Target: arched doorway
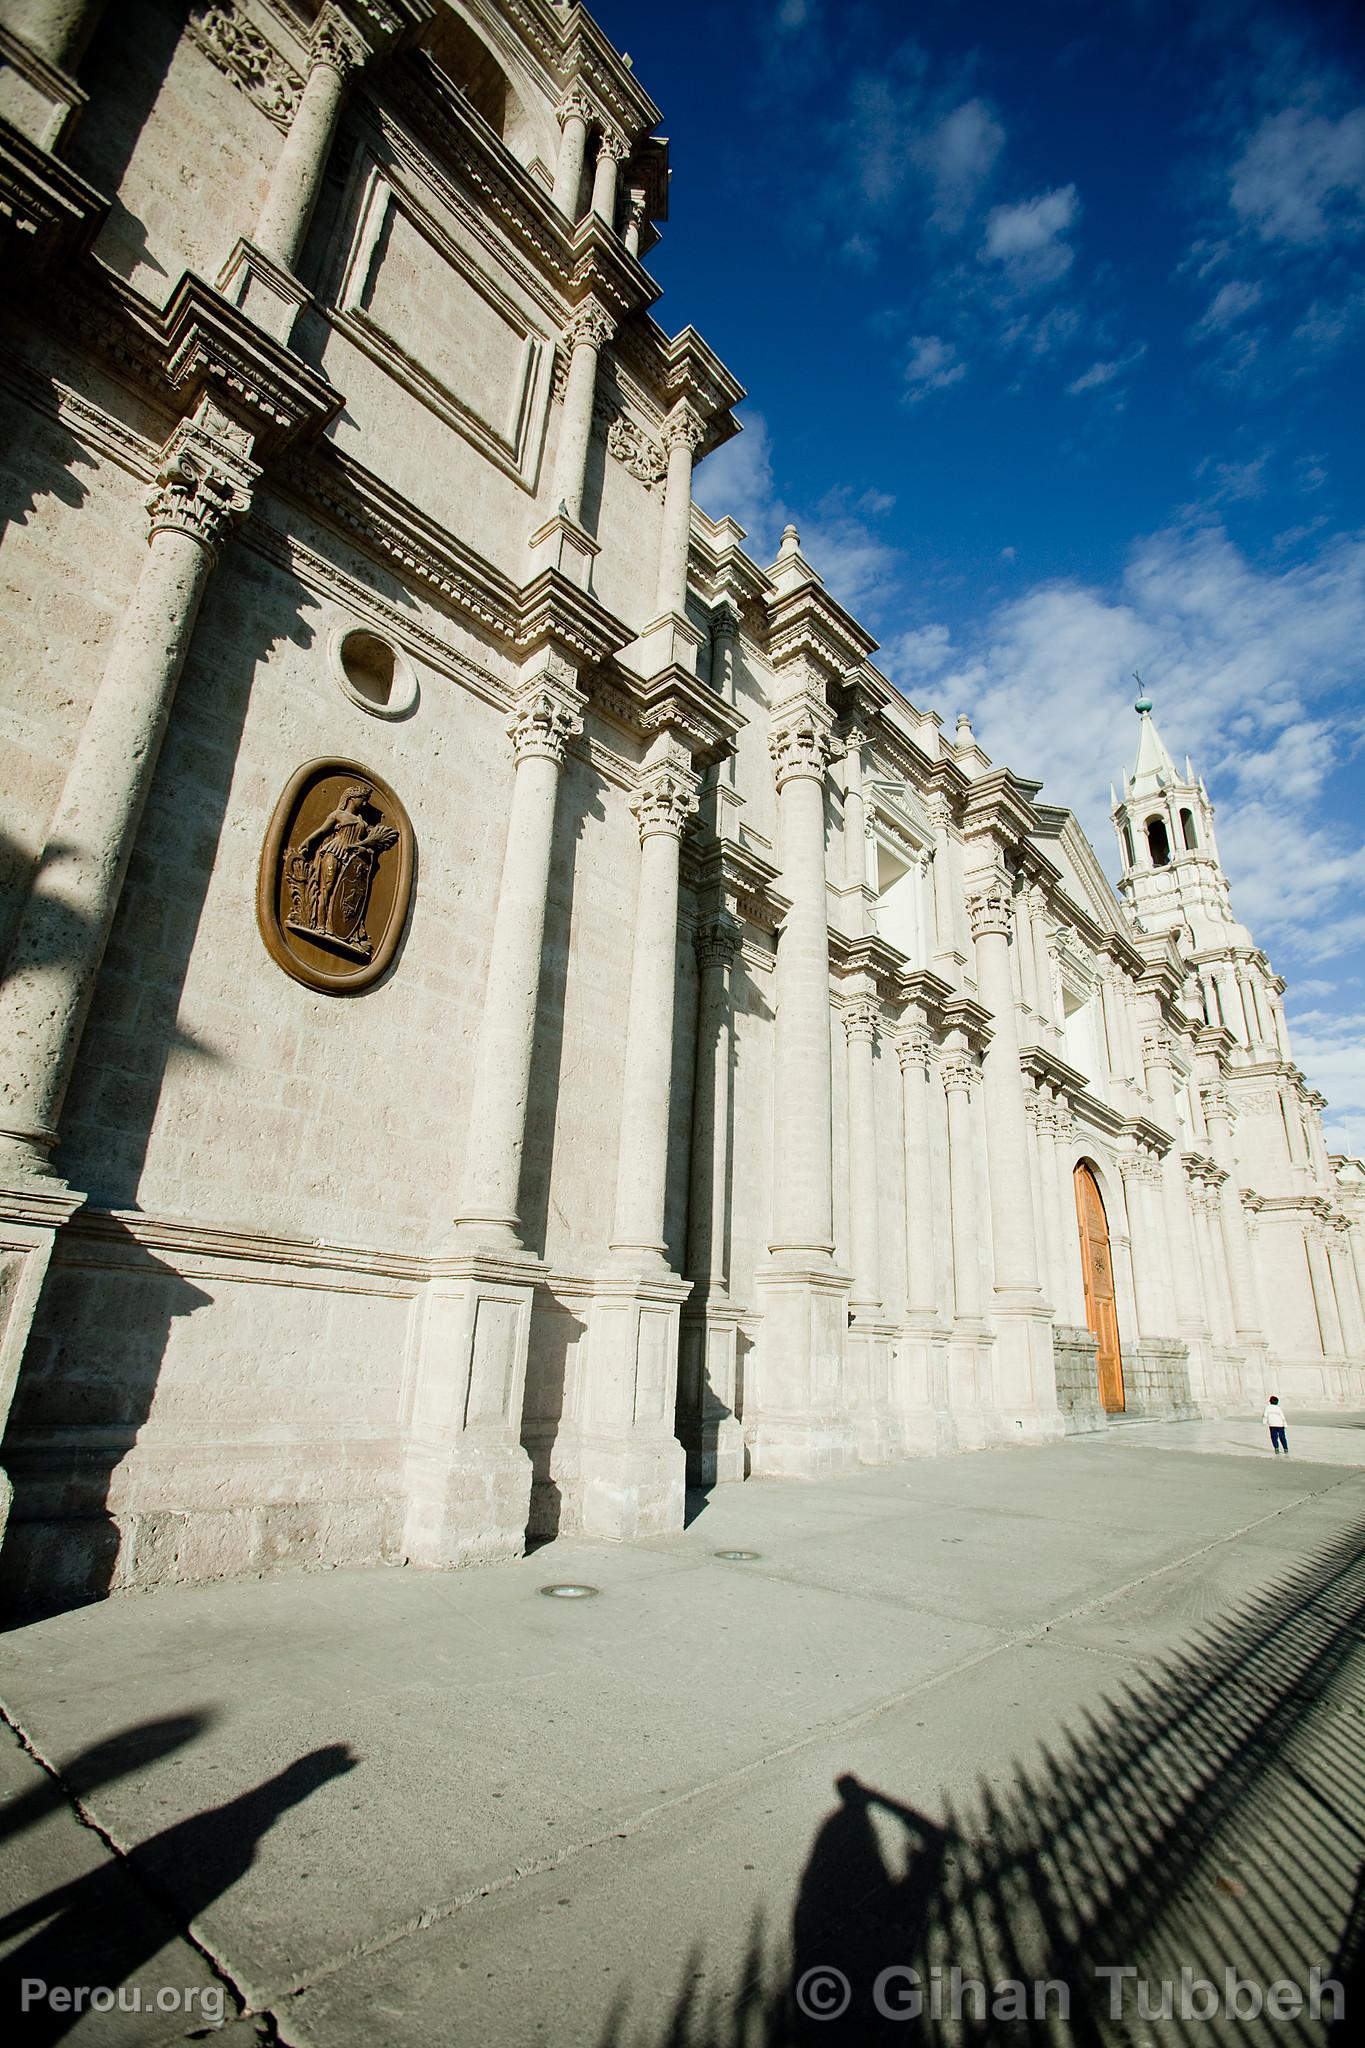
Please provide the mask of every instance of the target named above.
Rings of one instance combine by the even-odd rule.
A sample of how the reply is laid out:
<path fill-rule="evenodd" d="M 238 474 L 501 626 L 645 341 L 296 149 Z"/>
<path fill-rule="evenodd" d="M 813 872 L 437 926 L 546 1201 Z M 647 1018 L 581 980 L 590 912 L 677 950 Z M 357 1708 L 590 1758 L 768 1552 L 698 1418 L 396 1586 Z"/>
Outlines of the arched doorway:
<path fill-rule="evenodd" d="M 1100 1400 L 1108 1413 L 1123 1413 L 1125 1406 L 1123 1372 L 1117 1319 L 1113 1268 L 1106 1214 L 1100 1190 L 1092 1169 L 1083 1160 L 1074 1168 L 1074 1183 L 1083 1274 L 1086 1322 L 1098 1344 L 1097 1364 Z"/>

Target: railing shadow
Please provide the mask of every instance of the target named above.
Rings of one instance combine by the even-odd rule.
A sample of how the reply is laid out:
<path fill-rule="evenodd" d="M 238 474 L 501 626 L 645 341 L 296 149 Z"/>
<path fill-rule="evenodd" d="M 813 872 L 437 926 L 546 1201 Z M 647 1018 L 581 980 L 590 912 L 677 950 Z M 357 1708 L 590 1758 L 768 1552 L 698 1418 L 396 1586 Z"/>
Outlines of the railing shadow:
<path fill-rule="evenodd" d="M 885 2042 L 1199 2044 L 1252 2037 L 1289 2042 L 1344 2041 L 1363 1970 L 1365 1810 L 1365 1525 L 1324 1547 L 1221 1626 L 1197 1632 L 1184 1649 L 1056 1735 L 1038 1762 L 928 1816 L 846 1775 L 837 1781 L 838 1803 L 817 1831 L 785 1936 L 754 1921 L 743 1966 L 719 1987 L 700 1950 L 691 1958 L 665 2021 L 650 2024 L 622 1998 L 599 2048 L 878 2048 Z"/>

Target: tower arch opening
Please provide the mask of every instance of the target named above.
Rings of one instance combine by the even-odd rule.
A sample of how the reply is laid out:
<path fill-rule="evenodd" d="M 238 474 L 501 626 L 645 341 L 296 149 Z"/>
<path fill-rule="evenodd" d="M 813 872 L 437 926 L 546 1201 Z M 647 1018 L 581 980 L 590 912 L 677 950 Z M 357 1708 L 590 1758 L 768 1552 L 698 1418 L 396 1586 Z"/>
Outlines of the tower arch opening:
<path fill-rule="evenodd" d="M 1146 823 L 1145 830 L 1149 854 L 1153 866 L 1158 868 L 1169 865 L 1172 857 L 1166 822 L 1158 815 L 1153 815 Z"/>

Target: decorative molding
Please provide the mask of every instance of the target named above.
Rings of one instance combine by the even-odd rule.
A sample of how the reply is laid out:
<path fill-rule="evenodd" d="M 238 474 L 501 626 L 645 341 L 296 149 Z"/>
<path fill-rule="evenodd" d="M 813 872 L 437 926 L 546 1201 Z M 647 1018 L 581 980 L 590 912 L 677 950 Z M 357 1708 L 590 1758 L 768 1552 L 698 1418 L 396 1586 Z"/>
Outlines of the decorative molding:
<path fill-rule="evenodd" d="M 968 898 L 967 906 L 972 936 L 975 941 L 990 936 L 1009 937 L 1012 919 L 1012 893 L 1006 881 L 998 880 Z"/>
<path fill-rule="evenodd" d="M 870 1045 L 875 1044 L 880 1020 L 880 1007 L 874 996 L 862 995 L 849 999 L 843 1006 L 843 1023 L 849 1045 L 860 1042 Z"/>
<path fill-rule="evenodd" d="M 302 75 L 276 47 L 230 0 L 223 3 L 211 5 L 191 16 L 187 30 L 190 40 L 218 69 L 235 82 L 258 109 L 281 130 L 288 130 L 306 83 Z"/>
<path fill-rule="evenodd" d="M 803 777 L 823 782 L 827 766 L 838 755 L 838 749 L 831 737 L 829 711 L 808 695 L 803 694 L 774 710 L 768 738 L 769 751 L 774 765 L 776 785 L 779 792 L 793 779 Z"/>
<path fill-rule="evenodd" d="M 664 833 L 680 838 L 690 819 L 698 810 L 699 777 L 684 764 L 680 751 L 670 750 L 669 756 L 645 768 L 630 807 L 636 818 L 642 843 L 651 836 Z"/>
<path fill-rule="evenodd" d="M 957 1051 L 946 1054 L 940 1061 L 940 1073 L 945 1093 L 960 1091 L 969 1094 L 980 1078 L 980 1066 L 970 1053 Z"/>

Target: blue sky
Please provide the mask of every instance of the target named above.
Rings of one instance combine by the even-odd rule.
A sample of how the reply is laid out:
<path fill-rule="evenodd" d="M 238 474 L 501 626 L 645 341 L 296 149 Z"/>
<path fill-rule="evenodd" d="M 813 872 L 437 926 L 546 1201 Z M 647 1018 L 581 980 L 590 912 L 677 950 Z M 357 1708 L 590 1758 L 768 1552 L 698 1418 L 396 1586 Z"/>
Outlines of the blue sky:
<path fill-rule="evenodd" d="M 1332 1102 L 1328 1142 L 1365 1151 L 1365 484 L 1361 364 L 1365 314 L 1365 6 L 1353 4 L 1057 0 L 598 0 L 592 11 L 663 108 L 674 171 L 670 219 L 649 265 L 664 286 L 663 325 L 696 324 L 749 389 L 744 434 L 698 472 L 698 499 L 747 526 L 752 552 L 768 561 L 789 517 L 817 569 L 883 642 L 878 664 L 919 704 L 972 715 L 982 746 L 1078 810 L 1105 862 L 1114 865 L 1106 795 L 1137 744 L 1130 671 L 1141 669 L 1172 752 L 1192 752 L 1212 791 L 1236 907 L 1288 980 L 1297 1056 Z"/>

